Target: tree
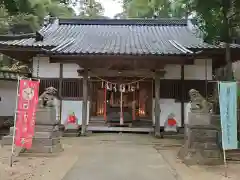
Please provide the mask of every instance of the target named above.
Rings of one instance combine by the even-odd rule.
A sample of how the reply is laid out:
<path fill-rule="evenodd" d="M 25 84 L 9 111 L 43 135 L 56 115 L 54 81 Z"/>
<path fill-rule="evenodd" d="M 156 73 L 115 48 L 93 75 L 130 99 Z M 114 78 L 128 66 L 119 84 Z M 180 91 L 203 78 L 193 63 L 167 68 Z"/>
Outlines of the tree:
<path fill-rule="evenodd" d="M 210 0 L 212 1 L 204 0 L 181 0 L 183 4 L 188 4 L 188 8 L 194 13 L 199 23 L 199 27 L 204 33 L 204 40 L 210 43 L 225 42 L 225 59 L 227 64 L 226 69 L 226 79 L 231 80 L 232 78 L 232 65 L 230 53 L 230 45 L 229 45 L 232 41 L 232 39 L 236 33 L 236 27 L 239 27 L 239 20 L 240 4 L 240 0 Z M 206 4 L 207 6 L 209 8 L 206 8 Z"/>
<path fill-rule="evenodd" d="M 14 33 L 24 33 L 33 32 L 37 30 L 43 24 L 45 16 L 49 15 L 53 17 L 70 17 L 75 16 L 74 10 L 69 6 L 70 1 L 56 0 L 0 0 L 0 2 L 3 6 L 0 10 L 1 11 L 0 17 L 5 16 L 3 17 L 7 16 L 2 14 L 6 14 L 7 14 L 8 18 L 8 22 L 9 22 L 7 26 L 0 26 L 0 33 L 5 33 L 9 30 Z M 0 22 L 1 24 L 1 19 Z"/>
<path fill-rule="evenodd" d="M 97 18 L 101 18 L 103 17 L 104 9 L 105 8 L 103 8 L 101 3 L 97 2 L 94 0 L 89 0 L 91 1 L 87 1 L 81 4 L 80 7 L 79 12 L 80 10 L 79 17 L 82 18 L 93 18 L 91 19 Z"/>
<path fill-rule="evenodd" d="M 0 34 L 4 34 L 4 33 L 8 32 L 10 26 L 10 22 L 9 24 L 10 20 L 9 15 L 7 9 L 6 10 L 5 6 L 0 6 Z"/>
<path fill-rule="evenodd" d="M 177 1 L 167 0 L 123 0 L 123 4 L 124 14 L 128 16 L 126 17 L 133 18 L 150 18 L 154 17 L 159 18 L 168 18 L 173 17 L 182 18 L 186 16 L 186 8 L 183 4 L 179 2 L 180 0 Z"/>

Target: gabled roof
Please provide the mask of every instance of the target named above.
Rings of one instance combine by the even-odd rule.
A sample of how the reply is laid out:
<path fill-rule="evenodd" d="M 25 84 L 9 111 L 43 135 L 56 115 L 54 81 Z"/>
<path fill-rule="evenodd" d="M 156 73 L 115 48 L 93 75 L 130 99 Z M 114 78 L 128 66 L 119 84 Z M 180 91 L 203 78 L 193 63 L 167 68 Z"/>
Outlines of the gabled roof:
<path fill-rule="evenodd" d="M 125 20 L 107 19 L 88 20 L 78 19 L 60 19 L 42 28 L 38 34 L 42 35 L 42 39 L 34 37 L 29 37 L 20 39 L 2 40 L 0 35 L 0 46 L 28 47 L 33 48 L 41 48 L 49 53 L 58 54 L 76 54 L 80 55 L 93 54 L 105 55 L 109 54 L 128 55 L 179 55 L 192 54 L 195 50 L 210 49 L 219 47 L 205 43 L 204 43 L 202 39 L 196 37 L 193 32 L 189 29 L 187 20 L 179 19 L 160 19 L 156 20 L 152 19 L 148 20 L 130 19 Z"/>

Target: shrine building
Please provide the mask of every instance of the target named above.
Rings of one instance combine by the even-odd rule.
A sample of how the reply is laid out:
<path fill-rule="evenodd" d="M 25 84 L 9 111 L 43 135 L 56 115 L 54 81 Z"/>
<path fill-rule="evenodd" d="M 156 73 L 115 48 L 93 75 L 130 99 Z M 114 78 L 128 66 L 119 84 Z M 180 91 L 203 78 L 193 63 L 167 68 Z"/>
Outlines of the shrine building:
<path fill-rule="evenodd" d="M 46 88 L 51 86 L 57 88 L 60 101 L 59 115 L 62 124 L 66 123 L 70 116 L 74 115 L 77 122 L 83 129 L 83 134 L 86 130 L 93 131 L 117 131 L 140 132 L 153 132 L 157 135 L 169 117 L 175 119 L 178 127 L 184 127 L 185 113 L 184 109 L 189 100 L 188 91 L 195 88 L 204 96 L 211 94 L 213 87 L 211 82 L 215 69 L 225 64 L 225 50 L 221 47 L 205 43 L 199 36 L 198 30 L 190 20 L 180 19 L 128 19 L 124 20 L 106 19 L 89 20 L 85 19 L 55 19 L 44 26 L 37 32 L 32 34 L 10 35 L 0 36 L 0 52 L 26 64 L 32 69 L 32 77 L 40 78 L 40 94 Z M 5 99 L 9 98 L 8 107 L 11 111 L 6 110 L 4 103 L 0 102 L 0 113 L 7 115 L 14 115 L 12 111 L 15 107 L 15 91 L 8 92 L 8 85 L 0 87 Z M 232 56 L 233 60 L 239 59 L 240 55 L 237 47 L 232 49 Z M 7 81 L 8 77 L 2 75 L 1 80 Z"/>

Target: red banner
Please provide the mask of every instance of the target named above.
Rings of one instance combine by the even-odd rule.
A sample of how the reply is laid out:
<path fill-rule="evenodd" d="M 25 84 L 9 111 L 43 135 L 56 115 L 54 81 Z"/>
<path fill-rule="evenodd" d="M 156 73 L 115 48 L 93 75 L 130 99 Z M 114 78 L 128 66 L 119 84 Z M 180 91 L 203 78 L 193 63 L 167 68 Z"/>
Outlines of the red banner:
<path fill-rule="evenodd" d="M 38 101 L 39 85 L 39 81 L 26 80 L 24 79 L 19 81 L 19 89 L 18 94 L 19 92 L 18 98 L 17 113 L 15 125 L 16 129 L 15 130 L 15 145 L 19 147 L 24 147 L 22 148 L 30 149 L 32 146 L 32 139 L 34 135 L 36 112 Z"/>

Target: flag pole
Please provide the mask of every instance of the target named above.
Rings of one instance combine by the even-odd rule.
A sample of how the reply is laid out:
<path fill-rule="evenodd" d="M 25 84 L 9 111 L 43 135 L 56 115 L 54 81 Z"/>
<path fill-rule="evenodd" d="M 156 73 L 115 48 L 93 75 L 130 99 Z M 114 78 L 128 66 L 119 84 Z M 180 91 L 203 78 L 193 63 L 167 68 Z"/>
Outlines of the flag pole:
<path fill-rule="evenodd" d="M 11 153 L 10 160 L 10 167 L 12 167 L 13 163 L 13 157 L 15 144 L 15 140 L 16 126 L 16 121 L 18 110 L 18 106 L 19 90 L 19 84 L 21 77 L 18 76 L 17 85 L 17 94 L 16 99 L 15 103 L 16 101 L 15 107 L 14 122 L 13 134 L 12 143 Z"/>
<path fill-rule="evenodd" d="M 226 152 L 224 148 L 223 151 L 224 161 L 224 165 L 225 169 L 224 167 L 225 171 L 224 176 L 227 177 L 228 177 L 227 168 L 228 168 L 227 163 L 226 156 Z"/>
<path fill-rule="evenodd" d="M 123 113 L 123 94 L 122 90 L 123 92 L 122 87 L 121 85 L 120 98 L 120 125 L 123 125 L 124 124 Z"/>

